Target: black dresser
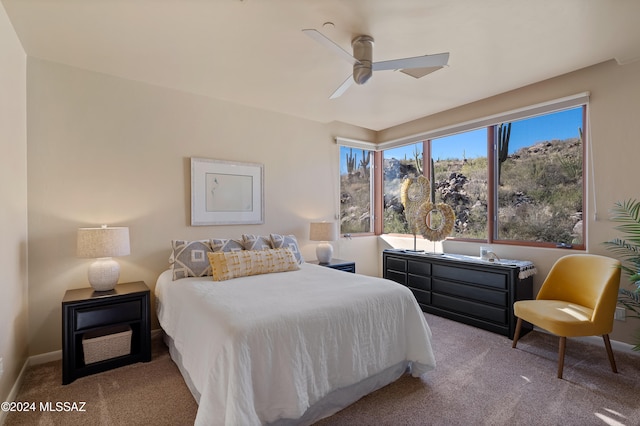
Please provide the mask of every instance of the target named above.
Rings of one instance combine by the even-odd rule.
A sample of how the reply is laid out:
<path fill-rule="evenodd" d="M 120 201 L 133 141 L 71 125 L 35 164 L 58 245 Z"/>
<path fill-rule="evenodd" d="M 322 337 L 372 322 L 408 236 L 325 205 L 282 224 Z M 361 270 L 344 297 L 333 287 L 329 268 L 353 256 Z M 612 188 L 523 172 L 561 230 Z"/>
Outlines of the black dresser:
<path fill-rule="evenodd" d="M 531 275 L 521 278 L 521 269 L 526 262 L 517 261 L 511 264 L 507 261 L 494 263 L 467 256 L 457 255 L 428 254 L 398 250 L 384 250 L 383 255 L 383 276 L 406 286 L 412 291 L 423 311 L 444 317 L 513 338 L 516 321 L 513 311 L 513 305 L 515 301 L 533 298 L 533 279 Z M 521 335 L 525 334 L 532 329 L 531 323 L 523 323 Z"/>

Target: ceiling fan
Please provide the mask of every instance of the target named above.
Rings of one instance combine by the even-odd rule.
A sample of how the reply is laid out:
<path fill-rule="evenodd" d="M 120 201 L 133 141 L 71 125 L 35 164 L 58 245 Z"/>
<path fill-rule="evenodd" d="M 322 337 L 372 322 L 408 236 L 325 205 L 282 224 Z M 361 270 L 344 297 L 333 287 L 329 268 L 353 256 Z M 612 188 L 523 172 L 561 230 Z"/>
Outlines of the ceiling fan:
<path fill-rule="evenodd" d="M 420 78 L 435 71 L 447 65 L 449 56 L 448 52 L 444 53 L 376 62 L 372 62 L 372 55 L 374 39 L 367 35 L 359 35 L 352 40 L 353 56 L 330 39 L 315 29 L 302 29 L 305 34 L 317 41 L 349 62 L 353 64 L 353 73 L 331 94 L 330 99 L 338 98 L 354 83 L 361 85 L 367 82 L 372 75 L 373 71 L 392 70 L 398 70 L 415 78 Z"/>

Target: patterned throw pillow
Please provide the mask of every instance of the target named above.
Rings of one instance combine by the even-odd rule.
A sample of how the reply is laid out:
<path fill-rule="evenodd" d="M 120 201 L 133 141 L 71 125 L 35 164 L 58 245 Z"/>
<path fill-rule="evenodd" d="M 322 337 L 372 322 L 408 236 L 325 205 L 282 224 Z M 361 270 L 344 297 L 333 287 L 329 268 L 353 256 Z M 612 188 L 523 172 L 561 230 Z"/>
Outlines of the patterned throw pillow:
<path fill-rule="evenodd" d="M 207 254 L 213 251 L 209 240 L 190 241 L 180 240 L 172 240 L 172 253 L 169 259 L 173 275 L 173 280 L 190 277 L 201 277 L 211 275 L 211 269 Z"/>
<path fill-rule="evenodd" d="M 238 251 L 244 249 L 243 244 L 239 241 L 231 239 L 213 239 L 209 242 L 211 242 L 212 251 L 215 252 L 221 251 L 223 252 Z"/>
<path fill-rule="evenodd" d="M 293 235 L 288 235 L 270 234 L 270 238 L 271 244 L 273 248 L 290 248 L 294 254 L 299 265 L 305 262 L 299 249 L 296 237 Z"/>
<path fill-rule="evenodd" d="M 271 246 L 270 237 L 251 235 L 253 234 L 242 234 L 242 243 L 245 250 L 268 250 L 274 248 Z"/>
<path fill-rule="evenodd" d="M 289 248 L 281 248 L 280 249 L 258 250 L 249 250 L 226 252 L 212 252 L 208 253 L 208 258 L 210 262 L 214 281 L 222 281 L 234 278 L 254 275 L 298 270 L 299 266 L 293 253 Z"/>

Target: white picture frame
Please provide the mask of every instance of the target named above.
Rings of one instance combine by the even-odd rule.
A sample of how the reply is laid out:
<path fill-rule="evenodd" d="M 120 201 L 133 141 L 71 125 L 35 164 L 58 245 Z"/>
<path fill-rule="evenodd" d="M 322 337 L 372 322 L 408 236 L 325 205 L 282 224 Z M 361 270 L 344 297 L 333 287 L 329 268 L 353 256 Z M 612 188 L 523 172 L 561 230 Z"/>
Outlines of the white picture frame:
<path fill-rule="evenodd" d="M 264 168 L 262 164 L 242 162 L 237 162 L 191 157 L 191 226 L 229 225 L 242 224 L 264 224 L 263 178 Z"/>

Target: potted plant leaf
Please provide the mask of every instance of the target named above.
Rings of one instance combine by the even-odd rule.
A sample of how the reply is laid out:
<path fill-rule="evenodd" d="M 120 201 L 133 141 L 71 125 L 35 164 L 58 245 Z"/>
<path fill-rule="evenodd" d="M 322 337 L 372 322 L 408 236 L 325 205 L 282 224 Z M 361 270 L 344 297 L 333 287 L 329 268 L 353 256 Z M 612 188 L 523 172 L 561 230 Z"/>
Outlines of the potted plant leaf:
<path fill-rule="evenodd" d="M 619 289 L 619 296 L 618 300 L 624 307 L 633 312 L 629 317 L 636 318 L 640 318 L 640 201 L 630 199 L 620 202 L 616 202 L 611 211 L 611 220 L 620 224 L 614 228 L 625 235 L 621 238 L 616 238 L 605 243 L 609 250 L 616 254 L 620 257 L 622 263 L 621 268 L 623 273 L 628 276 L 630 281 L 635 288 L 631 290 L 624 288 Z M 633 349 L 640 352 L 640 332 L 637 338 L 637 342 Z"/>

